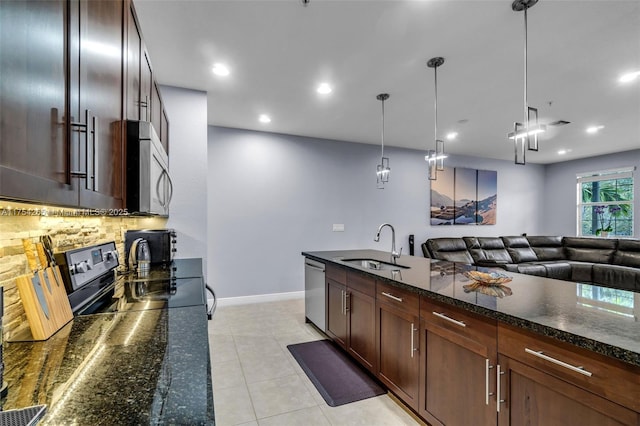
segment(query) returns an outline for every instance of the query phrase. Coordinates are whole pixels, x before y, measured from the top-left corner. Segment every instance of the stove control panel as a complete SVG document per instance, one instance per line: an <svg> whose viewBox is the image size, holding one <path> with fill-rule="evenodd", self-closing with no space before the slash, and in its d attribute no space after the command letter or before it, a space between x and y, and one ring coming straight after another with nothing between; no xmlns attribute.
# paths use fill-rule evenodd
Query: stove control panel
<svg viewBox="0 0 640 426"><path fill-rule="evenodd" d="M73 250L60 254L56 254L56 259L64 271L64 275L67 281L67 288L68 292L72 292L83 286L93 280L108 274L120 265L117 252L114 241L97 245Z"/></svg>

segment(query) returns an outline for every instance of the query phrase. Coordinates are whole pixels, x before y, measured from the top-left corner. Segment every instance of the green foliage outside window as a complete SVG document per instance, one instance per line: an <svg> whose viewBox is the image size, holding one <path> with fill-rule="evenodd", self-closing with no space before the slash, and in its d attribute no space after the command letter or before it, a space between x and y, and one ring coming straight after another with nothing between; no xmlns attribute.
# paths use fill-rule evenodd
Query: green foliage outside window
<svg viewBox="0 0 640 426"><path fill-rule="evenodd" d="M579 217L579 234L583 236L601 236L605 231L610 236L633 236L633 177L627 173L623 176L607 175L596 178L587 179L583 181L579 180L579 193L580 199L578 207Z"/></svg>

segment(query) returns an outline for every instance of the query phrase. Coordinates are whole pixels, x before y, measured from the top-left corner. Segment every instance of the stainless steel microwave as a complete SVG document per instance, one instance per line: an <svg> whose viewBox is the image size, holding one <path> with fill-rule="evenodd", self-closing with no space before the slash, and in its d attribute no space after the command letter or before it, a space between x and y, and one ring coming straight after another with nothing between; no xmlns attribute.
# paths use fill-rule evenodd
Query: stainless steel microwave
<svg viewBox="0 0 640 426"><path fill-rule="evenodd" d="M173 185L169 174L168 157L151 123L146 121L139 121L127 120L126 125L126 162L127 166L126 183L126 200L127 210L133 214L156 215L169 216L169 206L173 192Z"/></svg>

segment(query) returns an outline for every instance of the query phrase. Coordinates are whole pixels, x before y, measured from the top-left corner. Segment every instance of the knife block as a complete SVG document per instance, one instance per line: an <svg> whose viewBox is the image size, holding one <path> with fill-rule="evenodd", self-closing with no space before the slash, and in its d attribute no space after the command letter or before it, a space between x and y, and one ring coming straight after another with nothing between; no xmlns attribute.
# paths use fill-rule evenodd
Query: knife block
<svg viewBox="0 0 640 426"><path fill-rule="evenodd" d="M54 293L53 288L56 284L51 282L49 278L45 279L45 274L49 272L40 270L33 274L19 276L16 280L16 284L32 334L34 340L46 340L68 322L71 318L59 315L60 306L68 306L69 303L65 293L62 299L59 293Z"/></svg>

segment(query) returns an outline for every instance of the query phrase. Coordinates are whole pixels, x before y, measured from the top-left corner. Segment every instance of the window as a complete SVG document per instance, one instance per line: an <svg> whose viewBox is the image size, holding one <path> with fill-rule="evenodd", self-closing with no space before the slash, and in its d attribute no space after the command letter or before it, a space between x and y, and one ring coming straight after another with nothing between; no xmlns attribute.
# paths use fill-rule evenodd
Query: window
<svg viewBox="0 0 640 426"><path fill-rule="evenodd" d="M622 169L582 174L577 176L578 208L578 236L633 236L633 168Z"/></svg>

